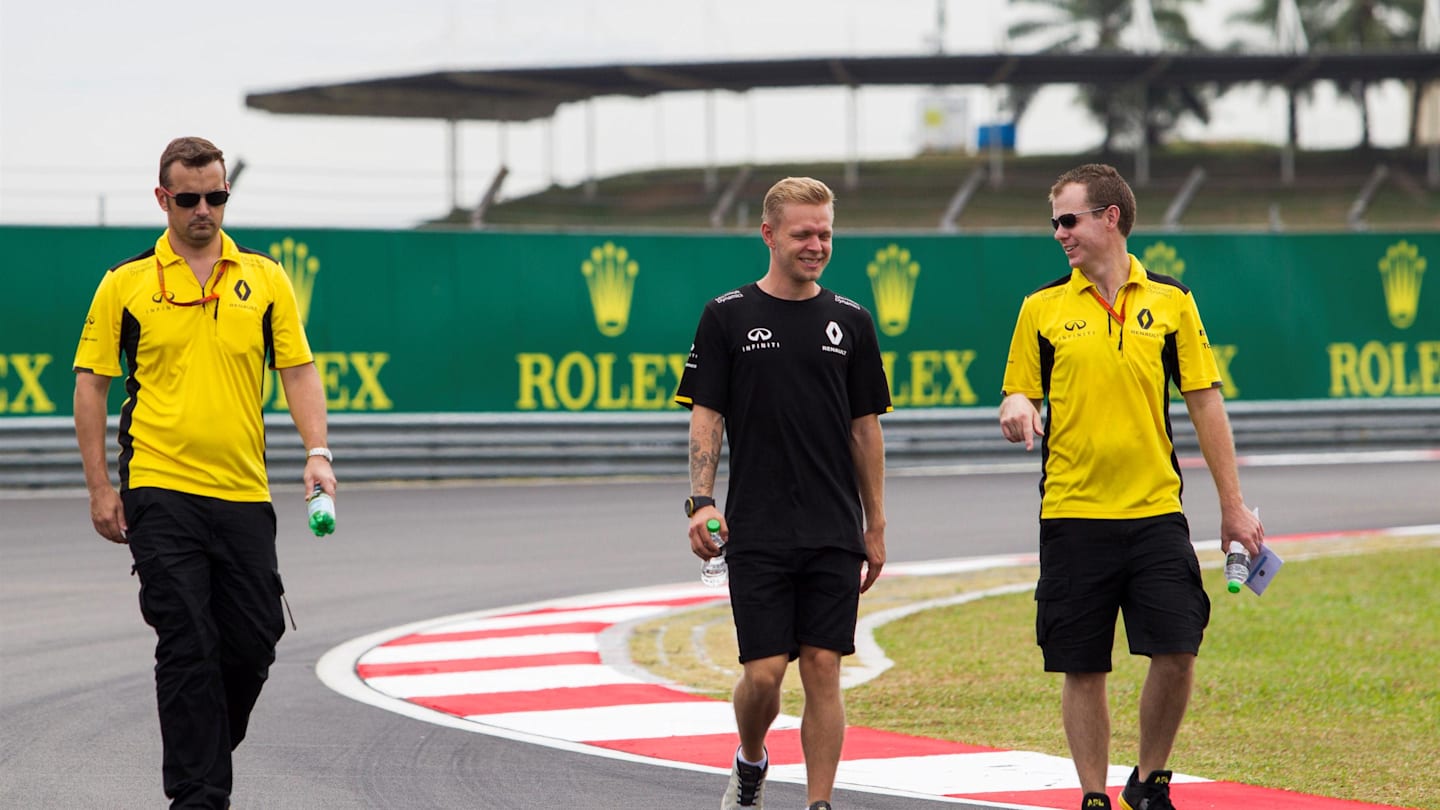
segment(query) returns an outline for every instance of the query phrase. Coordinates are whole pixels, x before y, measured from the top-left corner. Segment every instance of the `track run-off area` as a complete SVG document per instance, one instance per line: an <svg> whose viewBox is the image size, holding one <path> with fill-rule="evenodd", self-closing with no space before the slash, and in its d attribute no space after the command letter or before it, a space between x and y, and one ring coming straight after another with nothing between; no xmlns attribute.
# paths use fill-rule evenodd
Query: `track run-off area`
<svg viewBox="0 0 1440 810"><path fill-rule="evenodd" d="M684 532L685 480L505 481L347 486L339 463L338 533L321 541L306 532L301 487L275 483L282 575L294 617L236 760L235 805L244 810L578 806L657 808L710 806L719 798L735 734L729 705L635 664L627 643L646 622L684 623L700 612L724 611L724 594L701 587ZM163 807L153 674L154 635L139 615L129 552L94 535L84 492L10 491L0 501L0 808ZM1015 465L891 472L886 481L888 564L880 585L917 592L867 612L848 683L882 672L885 652L866 643L875 626L899 612L934 606L929 586L980 565L1021 574L1003 587L1033 588L1022 573L1035 549L1037 460L1018 451ZM1440 451L1244 457L1241 478L1248 503L1261 508L1270 542L1289 561L1378 529L1440 525ZM1071 806L1074 768L1065 759L896 735L852 716L835 804L845 810L896 810L921 807ZM769 742L774 762L767 804L804 807L795 718L781 718ZM1198 460L1186 460L1186 512L1204 555L1219 532L1214 490ZM1178 761L1175 794L1188 810L1205 807L1209 791L1250 790L1226 774L1191 773ZM987 586L944 598L978 598L997 586ZM1330 801L1268 793L1263 807L1282 796L1301 802Z"/></svg>
<svg viewBox="0 0 1440 810"><path fill-rule="evenodd" d="M690 584L593 594L446 617L377 632L336 647L321 658L316 672L329 687L356 700L424 721L472 732L599 756L727 775L736 740L730 703L695 693L684 684L665 681L634 665L629 652L630 630L643 623L727 602L723 591ZM1067 758L1025 751L1011 751L850 726L836 788L901 797L965 801L975 806L1017 808L1073 808L1080 789L1073 765ZM1334 810L1384 807L1175 773L1171 796L1185 808L1265 807L1274 810ZM918 601L863 616L858 632L856 656L846 659L843 680L847 688L877 677L892 665L873 636L877 626L918 611L1033 589L1033 571L1023 581ZM1317 555L1360 553L1410 540L1440 548L1440 524L1353 532L1316 533L1268 538L1268 544L1284 557L1295 562ZM887 566L882 582L919 577L936 578L988 570L1034 569L1038 556L1025 553ZM781 714L768 737L771 780L805 784L798 717ZM1108 779L1112 794L1125 784L1130 768L1112 764ZM1219 540L1196 543L1203 559L1219 555Z"/></svg>

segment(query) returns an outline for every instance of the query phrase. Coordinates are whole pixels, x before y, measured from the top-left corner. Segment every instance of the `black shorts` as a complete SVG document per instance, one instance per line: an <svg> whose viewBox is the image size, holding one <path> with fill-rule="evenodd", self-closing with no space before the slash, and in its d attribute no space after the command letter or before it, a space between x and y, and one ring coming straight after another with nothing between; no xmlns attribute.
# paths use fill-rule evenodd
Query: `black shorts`
<svg viewBox="0 0 1440 810"><path fill-rule="evenodd" d="M1042 647L1046 672L1110 672L1117 610L1123 614L1131 654L1148 656L1175 653L1197 654L1209 619L1210 606L1184 515L1179 513L1147 518L1114 520L1065 518L1040 520L1040 576L1035 593L1037 642Z"/></svg>
<svg viewBox="0 0 1440 810"><path fill-rule="evenodd" d="M741 662L787 654L790 660L797 659L801 645L833 650L843 655L853 654L863 556L838 548L803 549L776 549L754 544L728 559L730 596Z"/></svg>

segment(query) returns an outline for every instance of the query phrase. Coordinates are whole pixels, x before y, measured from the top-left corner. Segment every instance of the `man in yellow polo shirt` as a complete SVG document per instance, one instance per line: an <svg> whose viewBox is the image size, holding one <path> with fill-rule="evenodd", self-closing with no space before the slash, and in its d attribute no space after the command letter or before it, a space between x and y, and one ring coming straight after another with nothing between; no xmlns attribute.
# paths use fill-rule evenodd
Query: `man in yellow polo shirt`
<svg viewBox="0 0 1440 810"><path fill-rule="evenodd" d="M238 247L221 227L229 193L223 153L206 139L189 137L173 140L161 155L156 198L169 223L154 247L111 268L101 280L85 322L75 360L75 421L96 532L113 543L128 544L139 576L142 617L156 630L156 686L163 747L163 785L172 808L228 808L232 781L231 753L242 740L284 628L276 547L276 521L267 478L261 401L267 363L278 372L292 416L307 449L303 492L318 486L334 496L336 481L331 465L324 394L287 276L270 256ZM122 376L121 356L128 367L119 431L119 492L111 485L106 455L107 396L112 378Z"/></svg>
<svg viewBox="0 0 1440 810"><path fill-rule="evenodd" d="M1014 331L1004 376L1000 423L1005 439L1033 448L1036 436L1042 437L1040 552L1036 628L1047 671L1064 672L1061 716L1082 788L1082 809L1109 810L1106 786L1110 732L1106 687L1117 612L1123 611L1131 653L1151 658L1141 699L1138 763L1118 799L1124 810L1172 809L1166 765L1193 687L1194 662L1211 612L1180 500L1181 477L1173 445L1168 409L1171 382L1181 391L1220 498L1223 547L1240 542L1254 556L1264 535L1260 521L1244 504L1217 368L1191 292L1173 278L1147 271L1126 247L1136 213L1133 191L1113 167L1089 163L1062 174L1051 189L1052 225L1072 270L1025 297ZM1048 414L1042 421L1040 405L1048 400Z"/></svg>

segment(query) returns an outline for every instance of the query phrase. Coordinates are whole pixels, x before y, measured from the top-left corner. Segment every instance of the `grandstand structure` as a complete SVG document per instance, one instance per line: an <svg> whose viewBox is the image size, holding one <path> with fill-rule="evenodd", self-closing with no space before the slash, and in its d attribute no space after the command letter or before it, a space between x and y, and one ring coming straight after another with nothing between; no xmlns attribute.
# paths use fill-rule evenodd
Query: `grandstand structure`
<svg viewBox="0 0 1440 810"><path fill-rule="evenodd" d="M971 229L1044 229L1048 186L1061 171L1087 159L1113 163L1132 178L1141 205L1137 228L1216 228L1251 230L1434 229L1440 226L1440 144L1419 149L1290 153L1286 148L1243 145L1226 148L1179 145L1152 151L1143 145L1134 153L1020 157L994 148L983 154L929 154L909 160L861 162L854 152L843 161L801 165L707 166L649 171L602 178L501 201L507 167L500 167L482 198L465 206L452 189L451 213L431 227L666 228L701 229L751 227L759 221L751 207L776 177L799 173L828 179L843 196L846 227L959 231ZM515 122L550 118L562 104L583 104L607 96L652 97L660 94L812 87L1010 85L1085 84L1134 87L1229 87L1250 82L1294 91L1326 80L1340 85L1398 79L1422 88L1440 81L1440 52L1419 49L1411 51L1248 54L1107 52L826 58L447 71L296 88L248 95L246 105L272 113L438 119L451 122L451 168L457 164L454 128L461 121Z"/></svg>
<svg viewBox="0 0 1440 810"><path fill-rule="evenodd" d="M848 231L858 228L954 232L1049 231L1047 193L1057 175L1081 162L1111 162L1127 174L1130 156L1097 153L1007 157L1002 181L992 184L987 155L924 155L905 160L860 163L856 183L846 188L840 181L852 168L838 162L722 167L720 191L707 190L703 167L647 171L602 178L591 189L581 185L554 188L491 205L477 224L472 209L461 209L431 227L521 227L617 229L745 229L759 226L759 203L771 182L788 175L824 177L836 187L840 205L836 221ZM1138 207L1136 230L1331 232L1349 230L1440 230L1440 193L1423 182L1428 158L1423 150L1383 150L1298 153L1294 182L1282 184L1277 171L1279 148L1235 147L1175 147L1153 155L1150 183L1135 189Z"/></svg>

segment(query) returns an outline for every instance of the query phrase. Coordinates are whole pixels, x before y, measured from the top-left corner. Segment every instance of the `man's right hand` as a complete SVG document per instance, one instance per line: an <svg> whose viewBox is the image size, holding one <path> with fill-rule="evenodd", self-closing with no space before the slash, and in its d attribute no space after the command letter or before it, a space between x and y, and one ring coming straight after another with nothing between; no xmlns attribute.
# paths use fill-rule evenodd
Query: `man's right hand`
<svg viewBox="0 0 1440 810"><path fill-rule="evenodd" d="M113 543L128 544L128 527L125 520L123 503L117 491L109 485L93 489L90 494L90 512L93 525L98 534Z"/></svg>
<svg viewBox="0 0 1440 810"><path fill-rule="evenodd" d="M693 554L703 560L707 560L720 554L720 549L712 540L706 524L710 519L717 519L721 525L719 533L722 539L728 541L728 527L723 516L715 506L707 506L698 510L691 516L688 534Z"/></svg>

